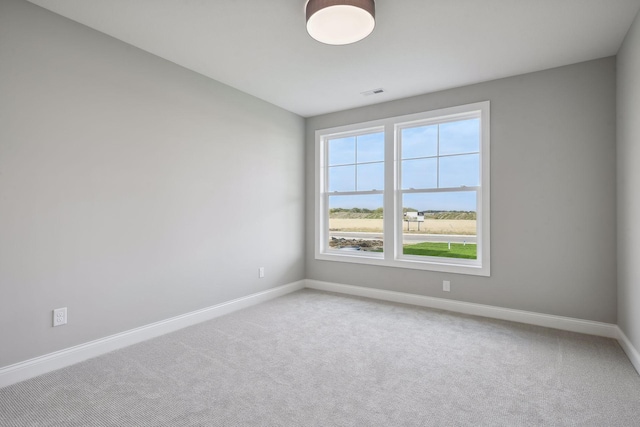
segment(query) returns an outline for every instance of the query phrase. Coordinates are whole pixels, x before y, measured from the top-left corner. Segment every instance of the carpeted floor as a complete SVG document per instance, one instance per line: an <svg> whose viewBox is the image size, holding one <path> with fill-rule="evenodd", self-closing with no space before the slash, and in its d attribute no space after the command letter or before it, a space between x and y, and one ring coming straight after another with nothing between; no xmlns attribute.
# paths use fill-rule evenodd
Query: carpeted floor
<svg viewBox="0 0 640 427"><path fill-rule="evenodd" d="M66 368L0 390L0 426L402 426L640 426L640 377L614 340L398 304L305 290Z"/></svg>

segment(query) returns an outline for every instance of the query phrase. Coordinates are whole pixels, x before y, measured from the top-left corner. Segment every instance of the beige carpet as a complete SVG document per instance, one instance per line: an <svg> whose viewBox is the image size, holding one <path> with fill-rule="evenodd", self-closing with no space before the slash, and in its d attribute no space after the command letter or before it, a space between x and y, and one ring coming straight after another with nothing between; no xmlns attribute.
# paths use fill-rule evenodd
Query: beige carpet
<svg viewBox="0 0 640 427"><path fill-rule="evenodd" d="M544 426L640 426L640 378L615 340L433 310L309 290L304 290L277 299L0 390L0 426Z"/></svg>

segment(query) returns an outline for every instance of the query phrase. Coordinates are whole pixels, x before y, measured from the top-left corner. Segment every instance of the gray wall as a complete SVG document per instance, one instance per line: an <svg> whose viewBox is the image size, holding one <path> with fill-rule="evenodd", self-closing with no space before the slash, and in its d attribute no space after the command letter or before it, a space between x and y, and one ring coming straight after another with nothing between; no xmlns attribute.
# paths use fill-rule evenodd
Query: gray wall
<svg viewBox="0 0 640 427"><path fill-rule="evenodd" d="M611 323L616 323L616 254L615 87L615 57L509 78L307 119L306 126L307 160L307 209L310 214L314 208L314 131L318 129L487 100L491 101L491 278L322 261L314 260L314 227L312 214L307 215L307 278L458 300ZM451 293L442 292L442 279L451 280Z"/></svg>
<svg viewBox="0 0 640 427"><path fill-rule="evenodd" d="M0 326L0 367L304 278L304 119L23 1L2 0L0 4ZM51 328L51 309L67 306L69 325ZM266 278L258 279L258 267L266 267Z"/></svg>
<svg viewBox="0 0 640 427"><path fill-rule="evenodd" d="M304 136L304 119L20 0L0 1L0 325L0 367L304 278L315 279L616 323L616 181L615 58L609 58L308 119ZM492 274L490 278L318 261L313 260L313 131L317 129L481 101L492 102ZM631 185L640 182L633 160L640 159L639 103L639 25L637 20L618 59L619 159L619 325L640 348L640 316L632 309L640 304L638 252L631 244L640 238L640 202ZM68 306L69 325L51 328L51 309ZM452 280L452 293L441 292L441 280ZM266 279L256 278L259 266L266 266Z"/></svg>
<svg viewBox="0 0 640 427"><path fill-rule="evenodd" d="M617 65L618 75L617 85L618 141L617 149L618 159L618 267L618 324L637 350L640 349L640 247L640 154L640 15L638 15L624 42L623 46L619 52Z"/></svg>

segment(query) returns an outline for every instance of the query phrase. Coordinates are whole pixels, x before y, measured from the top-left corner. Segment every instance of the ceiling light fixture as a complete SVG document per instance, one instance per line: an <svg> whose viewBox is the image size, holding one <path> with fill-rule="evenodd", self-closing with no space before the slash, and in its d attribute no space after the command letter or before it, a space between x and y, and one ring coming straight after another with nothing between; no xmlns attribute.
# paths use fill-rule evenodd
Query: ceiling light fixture
<svg viewBox="0 0 640 427"><path fill-rule="evenodd" d="M354 43L363 39L371 33L375 26L375 0L309 0L306 7L307 30L310 36L322 43L333 45L342 45Z"/></svg>

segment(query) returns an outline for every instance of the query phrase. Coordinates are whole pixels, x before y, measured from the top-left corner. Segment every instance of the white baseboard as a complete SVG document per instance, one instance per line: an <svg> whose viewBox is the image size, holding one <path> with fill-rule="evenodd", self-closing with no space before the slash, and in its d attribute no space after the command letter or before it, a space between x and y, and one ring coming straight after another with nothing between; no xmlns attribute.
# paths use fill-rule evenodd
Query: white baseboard
<svg viewBox="0 0 640 427"><path fill-rule="evenodd" d="M49 372L134 344L239 310L273 299L304 288L305 282L303 280L292 283L195 311L113 335L1 368L0 369L0 388Z"/></svg>
<svg viewBox="0 0 640 427"><path fill-rule="evenodd" d="M618 334L618 341L638 373L640 374L640 354L622 330L617 326L616 326Z"/></svg>
<svg viewBox="0 0 640 427"><path fill-rule="evenodd" d="M445 310L461 313L517 322L575 332L611 338L619 338L617 325L572 318L504 308L493 306L418 295L392 291L311 280L307 279L305 283L307 288L334 292L383 300Z"/></svg>
<svg viewBox="0 0 640 427"><path fill-rule="evenodd" d="M640 373L640 354L617 325L491 306L370 288L311 280L307 279L285 285L154 323L59 351L0 368L0 388L98 356L134 344L273 299L304 288L309 288L445 310L462 313L523 323L617 339L636 370Z"/></svg>

